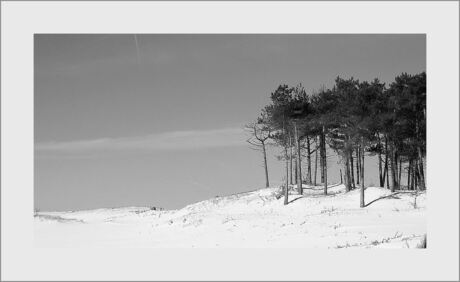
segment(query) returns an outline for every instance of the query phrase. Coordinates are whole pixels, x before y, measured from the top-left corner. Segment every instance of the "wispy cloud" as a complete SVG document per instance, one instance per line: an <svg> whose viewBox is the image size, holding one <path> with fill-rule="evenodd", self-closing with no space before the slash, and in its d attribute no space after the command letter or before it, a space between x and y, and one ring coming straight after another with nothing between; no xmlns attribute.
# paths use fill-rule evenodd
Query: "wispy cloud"
<svg viewBox="0 0 460 282"><path fill-rule="evenodd" d="M68 154L73 155L93 153L113 153L125 151L166 151L193 150L209 148L240 146L245 146L245 134L243 128L222 128L224 129L182 131L178 131L142 136L115 138L105 138L89 140L83 140L64 142L53 142L37 143L35 146L35 151L40 154L51 155L57 154L62 155Z"/></svg>

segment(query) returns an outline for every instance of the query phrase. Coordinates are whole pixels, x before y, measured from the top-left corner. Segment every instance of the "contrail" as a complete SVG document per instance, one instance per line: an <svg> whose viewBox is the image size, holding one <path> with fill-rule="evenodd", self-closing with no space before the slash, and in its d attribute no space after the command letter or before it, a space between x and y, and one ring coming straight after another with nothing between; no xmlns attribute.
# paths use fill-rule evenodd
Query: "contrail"
<svg viewBox="0 0 460 282"><path fill-rule="evenodd" d="M139 65L140 63L140 54L138 41L137 36L138 35L134 34L134 38L136 47L137 57L137 61Z"/></svg>

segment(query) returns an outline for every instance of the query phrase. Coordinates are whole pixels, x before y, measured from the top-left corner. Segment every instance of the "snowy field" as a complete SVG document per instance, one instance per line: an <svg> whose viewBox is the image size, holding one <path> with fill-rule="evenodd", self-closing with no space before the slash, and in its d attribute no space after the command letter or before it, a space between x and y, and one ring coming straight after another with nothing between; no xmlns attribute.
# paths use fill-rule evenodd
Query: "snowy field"
<svg viewBox="0 0 460 282"><path fill-rule="evenodd" d="M155 211L148 208L136 207L67 212L41 212L36 215L34 224L35 245L42 247L162 247L211 248L231 247L294 248L415 248L419 246L426 232L426 196L423 192L417 198L417 208L414 208L414 194L406 192L392 195L387 189L371 187L366 189L365 195L367 207L359 208L359 188L345 194L343 185L336 185L328 189L329 196L322 195L322 187L305 186L303 197L295 194L290 195L290 205L283 206L283 197L276 199L275 195L280 192L278 188L270 188L223 197L218 197L187 206L179 210Z"/></svg>

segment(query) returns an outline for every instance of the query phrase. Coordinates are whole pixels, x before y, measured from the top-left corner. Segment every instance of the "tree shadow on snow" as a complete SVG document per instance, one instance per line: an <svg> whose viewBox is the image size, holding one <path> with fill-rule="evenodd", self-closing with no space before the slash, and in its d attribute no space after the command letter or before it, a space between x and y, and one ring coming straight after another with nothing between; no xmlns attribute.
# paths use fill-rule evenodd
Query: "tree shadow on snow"
<svg viewBox="0 0 460 282"><path fill-rule="evenodd" d="M380 200L387 199L399 199L401 198L395 195L400 193L397 193L399 192L385 196L383 196L372 201L364 205L364 207L367 207L372 204Z"/></svg>
<svg viewBox="0 0 460 282"><path fill-rule="evenodd" d="M304 195L299 195L298 197L293 199L289 201L288 200L288 204L290 204L302 198L304 198Z"/></svg>

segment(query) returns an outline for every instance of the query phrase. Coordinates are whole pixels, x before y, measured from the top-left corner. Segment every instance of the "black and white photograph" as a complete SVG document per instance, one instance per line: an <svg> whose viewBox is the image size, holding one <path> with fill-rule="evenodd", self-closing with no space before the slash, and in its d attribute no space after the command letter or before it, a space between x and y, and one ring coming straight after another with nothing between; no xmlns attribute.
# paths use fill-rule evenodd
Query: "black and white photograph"
<svg viewBox="0 0 460 282"><path fill-rule="evenodd" d="M460 277L460 164L459 1L20 1L1 1L1 250L0 277L2 281L436 281L457 281Z"/></svg>
<svg viewBox="0 0 460 282"><path fill-rule="evenodd" d="M380 248L427 248L426 215L426 145L426 38L424 34L45 34L36 34L34 40L34 98L35 137L34 222L35 242L41 246L109 246L217 248L233 247Z"/></svg>

